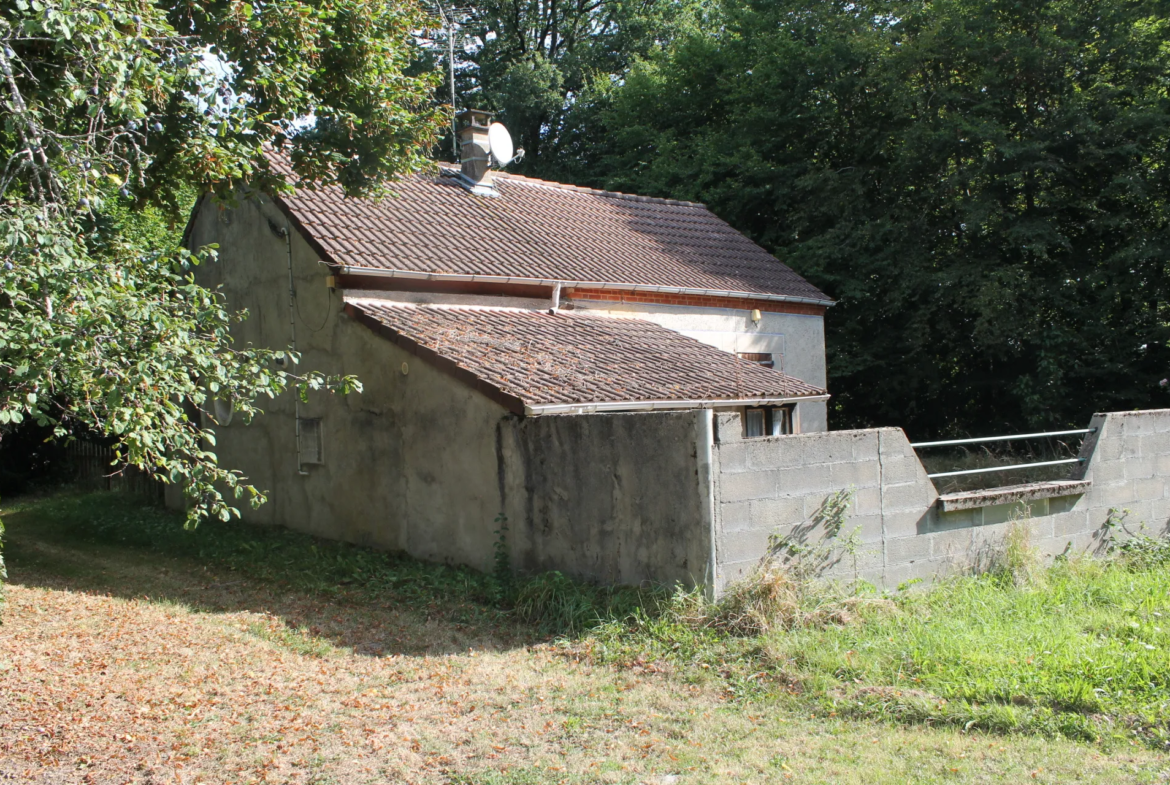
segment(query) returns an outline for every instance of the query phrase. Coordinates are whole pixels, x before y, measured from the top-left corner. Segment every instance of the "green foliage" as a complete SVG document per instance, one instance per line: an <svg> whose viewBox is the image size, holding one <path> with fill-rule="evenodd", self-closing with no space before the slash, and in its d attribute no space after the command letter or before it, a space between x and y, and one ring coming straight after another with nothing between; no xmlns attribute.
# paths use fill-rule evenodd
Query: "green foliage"
<svg viewBox="0 0 1170 785"><path fill-rule="evenodd" d="M556 570L525 577L518 585L515 596L514 611L518 619L545 632L560 635L576 636L605 623L622 620L639 613L652 612L665 600L667 593L661 590L626 587L605 587L575 581Z"/></svg>
<svg viewBox="0 0 1170 785"><path fill-rule="evenodd" d="M856 489L851 486L829 494L810 518L783 535L771 534L768 540L768 558L765 563L775 561L799 583L804 584L818 577L835 561L834 548L851 557L856 573L856 563L863 549L858 527L844 537L840 536L856 494Z"/></svg>
<svg viewBox="0 0 1170 785"><path fill-rule="evenodd" d="M1045 574L1042 563L1043 556L1039 549L1032 541L1032 525L1029 508L1022 504L1011 515L1002 545L993 557L987 573L998 579L1017 588L1035 587L1043 582Z"/></svg>
<svg viewBox="0 0 1170 785"><path fill-rule="evenodd" d="M0 405L0 433L31 418L60 440L83 431L116 439L117 465L131 464L183 489L190 503L190 525L209 515L224 520L236 514L236 499L259 505L265 496L238 473L217 463L213 432L202 425L212 398L229 399L245 421L259 411L259 402L293 388L303 397L310 389L359 390L356 379L282 370L284 351L234 346L231 326L247 314L229 312L221 295L195 285L191 267L215 260L215 249L181 249L175 228L199 191L234 200L244 183L276 192L292 187L272 169L264 148L283 148L305 184L338 184L352 195L381 195L395 176L422 167L439 119L431 102L432 77L406 74L417 55L411 32L426 20L414 3L385 0L157 5L119 0L15 0L0 7L0 95L5 125L0 137Z"/></svg>
<svg viewBox="0 0 1170 785"><path fill-rule="evenodd" d="M527 155L518 168L523 172L556 179L587 179L605 135L599 133L600 113L607 106L613 85L623 80L632 63L698 22L705 4L702 0L647 0L637 3L609 0L584 3L551 3L532 0L477 0L451 12L459 26L457 87L457 105L495 110ZM446 69L446 36L436 38L433 55ZM440 148L444 153L450 149L449 141Z"/></svg>
<svg viewBox="0 0 1170 785"><path fill-rule="evenodd" d="M1164 569L1170 565L1170 540L1164 538L1139 535L1125 540L1115 547L1114 552L1118 557L1120 562L1134 569L1141 571L1157 569Z"/></svg>
<svg viewBox="0 0 1170 785"><path fill-rule="evenodd" d="M835 423L839 426L899 424L920 435L1083 424L1091 411L1165 405L1167 392L1157 386L1170 364L1167 269L1169 176L1163 162L1170 139L1170 15L1165 0L1018 3L1001 0L962 0L862 3L725 0L718 23L703 26L637 64L592 127L589 145L599 152L590 185L702 201L840 301L826 316Z"/></svg>

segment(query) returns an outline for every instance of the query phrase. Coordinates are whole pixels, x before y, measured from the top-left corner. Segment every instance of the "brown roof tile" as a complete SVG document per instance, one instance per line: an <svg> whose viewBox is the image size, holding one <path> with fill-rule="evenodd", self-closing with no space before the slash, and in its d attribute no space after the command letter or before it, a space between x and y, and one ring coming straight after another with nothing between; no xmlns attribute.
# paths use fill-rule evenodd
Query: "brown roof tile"
<svg viewBox="0 0 1170 785"><path fill-rule="evenodd" d="M333 262L344 266L424 273L501 276L579 283L662 287L765 295L829 302L829 298L753 242L699 204L586 189L501 173L496 173L497 198L472 195L445 169L443 174L410 176L394 186L397 195L379 201L346 198L340 188L306 189L279 200ZM287 174L291 171L274 156L274 163Z"/></svg>
<svg viewBox="0 0 1170 785"><path fill-rule="evenodd" d="M788 398L823 395L824 390L710 346L653 323L573 313L449 306L407 305L363 299L347 299L348 312L377 331L414 352L439 363L514 410L551 405L580 405L653 401L740 400Z"/></svg>

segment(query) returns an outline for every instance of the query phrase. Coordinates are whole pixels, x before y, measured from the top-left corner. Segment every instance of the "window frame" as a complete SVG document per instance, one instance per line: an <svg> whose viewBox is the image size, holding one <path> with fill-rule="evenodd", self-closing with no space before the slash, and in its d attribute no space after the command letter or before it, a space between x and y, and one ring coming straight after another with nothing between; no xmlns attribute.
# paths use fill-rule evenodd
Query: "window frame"
<svg viewBox="0 0 1170 785"><path fill-rule="evenodd" d="M298 417L297 448L299 466L314 465L321 465L325 464L323 429L323 423L321 418L310 418ZM315 459L307 459L308 452L306 447L311 440L316 443L311 445L315 453ZM307 432L312 430L312 436Z"/></svg>
<svg viewBox="0 0 1170 785"><path fill-rule="evenodd" d="M775 406L746 406L742 412L743 434L745 439L792 435L797 434L796 421L796 410L795 403ZM758 434L749 432L754 429L749 425L755 413L762 413L762 420L763 432Z"/></svg>

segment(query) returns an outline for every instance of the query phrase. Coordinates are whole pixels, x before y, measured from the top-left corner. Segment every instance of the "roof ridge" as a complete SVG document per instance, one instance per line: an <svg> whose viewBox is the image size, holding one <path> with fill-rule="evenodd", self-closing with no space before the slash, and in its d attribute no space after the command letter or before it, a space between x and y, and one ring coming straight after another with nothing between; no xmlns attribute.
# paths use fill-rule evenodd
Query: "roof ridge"
<svg viewBox="0 0 1170 785"><path fill-rule="evenodd" d="M522 184L576 192L638 202L678 206L696 207L709 212L709 208L705 204L691 201L647 196L557 182L507 172L495 171L494 176ZM458 176L459 170L449 163L439 162L439 170L445 176L453 177Z"/></svg>
<svg viewBox="0 0 1170 785"><path fill-rule="evenodd" d="M620 193L501 173L497 199L482 199L468 193L452 164L432 160L426 170L391 185L393 199L347 198L340 187L312 188L299 183L295 192L269 194L322 258L342 268L413 278L492 282L499 278L511 283L594 285L636 291L645 288L659 293L787 300L827 306L832 301L812 284L706 207L698 203ZM285 158L271 153L272 168L293 179Z"/></svg>

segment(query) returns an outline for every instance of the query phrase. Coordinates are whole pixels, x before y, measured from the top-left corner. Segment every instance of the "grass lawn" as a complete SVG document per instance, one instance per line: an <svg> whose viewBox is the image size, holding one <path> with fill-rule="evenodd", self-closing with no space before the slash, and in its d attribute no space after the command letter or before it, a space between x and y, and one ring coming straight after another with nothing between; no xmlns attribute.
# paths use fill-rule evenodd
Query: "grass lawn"
<svg viewBox="0 0 1170 785"><path fill-rule="evenodd" d="M851 604L848 624L810 624L743 637L686 624L675 611L627 614L628 598L593 591L570 597L579 604L606 607L617 620L566 638L549 635L566 617L527 607L529 620L496 609L489 577L283 532L210 524L185 533L177 516L113 494L60 494L4 504L10 582L0 628L0 782L94 783L733 783L1168 782L1166 738L1170 573L1158 565L1084 563L1058 566L1024 589L991 579L965 579L894 599Z"/></svg>

